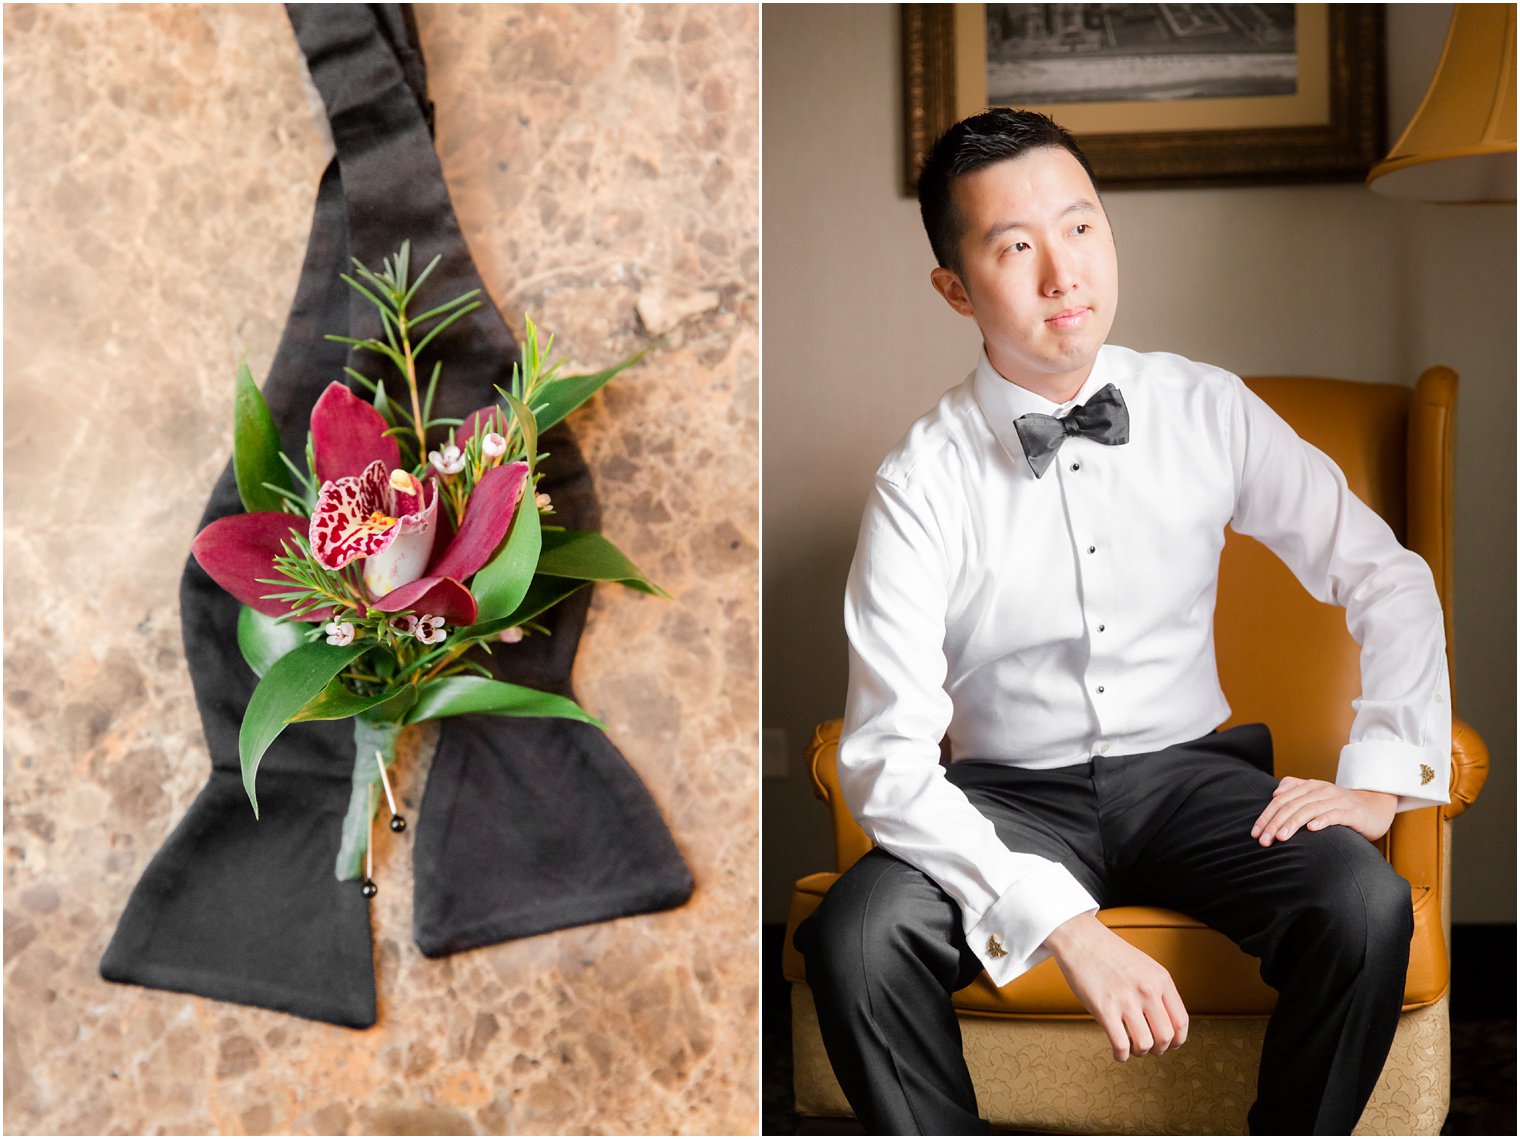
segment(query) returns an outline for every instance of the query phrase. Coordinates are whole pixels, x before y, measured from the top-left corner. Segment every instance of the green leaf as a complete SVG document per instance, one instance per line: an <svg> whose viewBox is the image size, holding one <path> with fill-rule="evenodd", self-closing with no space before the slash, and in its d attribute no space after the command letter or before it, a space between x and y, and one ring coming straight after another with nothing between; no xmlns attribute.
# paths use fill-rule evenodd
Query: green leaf
<svg viewBox="0 0 1520 1139"><path fill-rule="evenodd" d="M441 373L442 361L435 361L431 376L426 389L421 410L425 425L430 419L436 390Z"/></svg>
<svg viewBox="0 0 1520 1139"><path fill-rule="evenodd" d="M263 614L247 606L242 606L237 623L237 640L244 659L257 676L263 677L272 665L286 654L306 643L304 631L307 627L292 621L282 621Z"/></svg>
<svg viewBox="0 0 1520 1139"><path fill-rule="evenodd" d="M344 365L343 372L362 386L372 394L376 392L377 386L377 382L370 379L351 367Z"/></svg>
<svg viewBox="0 0 1520 1139"><path fill-rule="evenodd" d="M669 594L653 583L615 546L599 533L568 530L557 530L544 533L538 568L540 574L590 581L616 582L647 593L668 598Z"/></svg>
<svg viewBox="0 0 1520 1139"><path fill-rule="evenodd" d="M539 514L534 501L532 483L526 481L518 508L505 543L492 559L471 579L470 590L476 599L479 611L477 621L486 620L511 614L521 603L531 584L540 555L541 533Z"/></svg>
<svg viewBox="0 0 1520 1139"><path fill-rule="evenodd" d="M517 609L507 616L478 623L460 630L458 635L472 637L490 637L508 628L522 625L586 586L586 582L562 578L535 576Z"/></svg>
<svg viewBox="0 0 1520 1139"><path fill-rule="evenodd" d="M418 358L430 342L458 320L482 307L482 302L474 302L459 309L431 329L415 347L413 351L413 359Z"/></svg>
<svg viewBox="0 0 1520 1139"><path fill-rule="evenodd" d="M397 339L398 333L395 323L395 319L386 309L382 308L379 311L387 344L395 351L400 353L401 349Z"/></svg>
<svg viewBox="0 0 1520 1139"><path fill-rule="evenodd" d="M406 307L411 301L422 285L441 261L441 254L435 256L411 285L400 303L402 308Z"/></svg>
<svg viewBox="0 0 1520 1139"><path fill-rule="evenodd" d="M234 472L241 500L246 511L277 511L281 509L279 496L265 487L265 483L284 484L283 470L279 459L281 448L278 431L264 399L244 360L238 368L234 406Z"/></svg>
<svg viewBox="0 0 1520 1139"><path fill-rule="evenodd" d="M439 316L469 302L481 293L481 289L473 289L422 314L409 318L409 325L413 327L423 322Z"/></svg>
<svg viewBox="0 0 1520 1139"><path fill-rule="evenodd" d="M344 719L366 713L381 719L399 720L416 700L416 687L410 684L367 697L355 695L344 684L341 678L335 677L321 691L298 710L291 718L291 722Z"/></svg>
<svg viewBox="0 0 1520 1139"><path fill-rule="evenodd" d="M341 279L372 302L377 308L384 312L389 306L373 293L347 274L339 274ZM359 265L359 271L373 282L383 291L385 287L383 282L378 281L370 272Z"/></svg>
<svg viewBox="0 0 1520 1139"><path fill-rule="evenodd" d="M353 347L377 352L389 358L398 368L404 372L406 368L406 363L402 355L394 350L388 345L372 338L365 340L360 340L336 334L324 334L324 340L347 344Z"/></svg>
<svg viewBox="0 0 1520 1139"><path fill-rule="evenodd" d="M271 665L252 695L244 715L239 735L239 748L244 786L257 818L258 810L255 788L257 770L263 755L293 717L343 669L372 646L361 642L340 647L319 642L304 645L286 654Z"/></svg>
<svg viewBox="0 0 1520 1139"><path fill-rule="evenodd" d="M586 586L586 582L569 579L536 575L527 594L514 612L502 620L510 622L501 628L508 628L523 624L541 615L554 605L567 598Z"/></svg>
<svg viewBox="0 0 1520 1139"><path fill-rule="evenodd" d="M309 513L306 502L303 496L280 486L266 482L262 484L265 489L277 495L282 501L300 509L291 512L300 515L304 518Z"/></svg>
<svg viewBox="0 0 1520 1139"><path fill-rule="evenodd" d="M515 396L498 388L512 410L521 430L526 459L529 465L530 480L536 463L538 444L538 428L532 412L524 403ZM531 480L528 487L528 493L531 497L532 487Z"/></svg>
<svg viewBox="0 0 1520 1139"><path fill-rule="evenodd" d="M542 385L535 394L535 412L538 431L542 434L585 402L617 374L639 361L646 353L642 351L627 360L595 374L559 378Z"/></svg>
<svg viewBox="0 0 1520 1139"><path fill-rule="evenodd" d="M406 723L415 723L427 720L472 713L514 716L569 718L602 727L601 723L568 698L500 681L467 676L456 676L433 680L419 686L417 703L406 717Z"/></svg>

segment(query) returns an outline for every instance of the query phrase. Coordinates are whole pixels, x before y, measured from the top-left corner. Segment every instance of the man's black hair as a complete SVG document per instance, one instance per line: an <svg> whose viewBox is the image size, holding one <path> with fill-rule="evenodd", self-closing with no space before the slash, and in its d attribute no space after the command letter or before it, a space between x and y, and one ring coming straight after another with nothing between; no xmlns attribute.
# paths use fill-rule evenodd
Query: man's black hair
<svg viewBox="0 0 1520 1139"><path fill-rule="evenodd" d="M961 269L959 247L966 223L954 206L950 189L956 179L998 162L1012 159L1038 148L1064 148L1079 162L1097 188L1091 166L1073 136L1048 116L1032 111L996 107L960 121L938 138L924 157L916 184L922 219L938 264L959 273Z"/></svg>

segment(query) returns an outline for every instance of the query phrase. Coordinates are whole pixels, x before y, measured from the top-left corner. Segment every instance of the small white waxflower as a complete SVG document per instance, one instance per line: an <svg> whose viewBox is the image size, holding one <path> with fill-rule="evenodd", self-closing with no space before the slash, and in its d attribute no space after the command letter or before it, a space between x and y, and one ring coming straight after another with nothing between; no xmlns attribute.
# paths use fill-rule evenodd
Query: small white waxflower
<svg viewBox="0 0 1520 1139"><path fill-rule="evenodd" d="M495 457L503 455L506 450L506 440L503 435L493 432L487 432L482 439L482 450L485 455Z"/></svg>
<svg viewBox="0 0 1520 1139"><path fill-rule="evenodd" d="M445 623L443 619L432 615L423 615L417 621L415 632L417 639L426 644L436 644L441 642L446 638Z"/></svg>
<svg viewBox="0 0 1520 1139"><path fill-rule="evenodd" d="M540 492L535 495L535 503L538 509L542 512L547 512L552 510L552 501L551 496L547 493Z"/></svg>
<svg viewBox="0 0 1520 1139"><path fill-rule="evenodd" d="M418 623L417 616L409 614L391 618L388 624L392 630L402 635L415 635Z"/></svg>
<svg viewBox="0 0 1520 1139"><path fill-rule="evenodd" d="M352 643L355 637L355 626L349 621L331 621L325 627L326 641L329 645L340 646L346 646Z"/></svg>
<svg viewBox="0 0 1520 1139"><path fill-rule="evenodd" d="M465 462L463 453L457 445L449 444L442 447L440 451L429 451L429 459L436 470L445 475L451 475L459 472L463 469Z"/></svg>
<svg viewBox="0 0 1520 1139"><path fill-rule="evenodd" d="M514 644L523 640L524 636L524 630L520 627L515 626L502 630L498 635L498 640L503 643L510 644Z"/></svg>

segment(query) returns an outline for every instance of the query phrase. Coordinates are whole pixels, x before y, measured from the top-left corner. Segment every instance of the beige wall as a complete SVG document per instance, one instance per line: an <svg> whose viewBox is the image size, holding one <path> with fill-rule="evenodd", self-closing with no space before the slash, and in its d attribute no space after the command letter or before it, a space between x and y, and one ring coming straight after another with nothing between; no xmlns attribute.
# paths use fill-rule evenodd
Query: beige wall
<svg viewBox="0 0 1520 1139"><path fill-rule="evenodd" d="M832 865L826 819L808 789L800 755L813 722L842 712L846 673L840 602L860 509L876 464L915 417L971 368L979 339L928 288L932 260L912 201L898 194L900 151L897 14L894 6L771 6L764 8L764 393L764 728L784 733L786 773L764 779L764 916L781 921L793 877ZM1456 827L1455 921L1514 921L1515 563L1515 215L1513 207L1436 207L1387 200L1354 183L1325 186L1108 192L1104 198L1119 242L1123 290L1112 341L1139 349L1167 349L1245 373L1300 372L1411 383L1429 363L1448 363L1462 375L1457 476L1456 707L1488 740L1495 766L1483 799ZM1449 5L1388 6L1389 120L1394 133L1409 119L1435 67L1450 9Z"/></svg>

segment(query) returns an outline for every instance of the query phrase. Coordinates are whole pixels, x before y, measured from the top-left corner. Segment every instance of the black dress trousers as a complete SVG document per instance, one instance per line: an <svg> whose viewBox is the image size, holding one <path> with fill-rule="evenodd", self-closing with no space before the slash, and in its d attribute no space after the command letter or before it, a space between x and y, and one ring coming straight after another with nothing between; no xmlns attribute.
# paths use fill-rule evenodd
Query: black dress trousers
<svg viewBox="0 0 1520 1139"><path fill-rule="evenodd" d="M1265 1036L1250 1127L1253 1134L1350 1134L1375 1086L1397 1025L1413 928L1409 886L1366 839L1338 825L1263 847L1249 833L1274 791L1270 737L1264 725L1245 725L1145 755L1095 757L1087 763L1040 772L973 760L953 764L946 774L993 823L1008 848L1058 860L1104 907L1146 904L1176 909L1220 930L1261 962L1262 978L1280 994ZM867 1131L896 1134L984 1133L949 994L975 980L982 965L965 940L958 906L921 871L877 848L844 874L795 936L804 956L826 1047L844 1092Z"/></svg>

